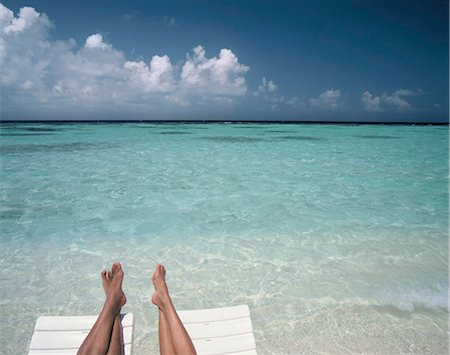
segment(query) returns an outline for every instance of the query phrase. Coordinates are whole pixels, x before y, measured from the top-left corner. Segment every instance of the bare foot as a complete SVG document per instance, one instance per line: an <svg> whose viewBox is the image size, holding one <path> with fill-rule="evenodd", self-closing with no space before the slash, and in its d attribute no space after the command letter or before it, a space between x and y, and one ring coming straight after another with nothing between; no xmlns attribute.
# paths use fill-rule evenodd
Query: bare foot
<svg viewBox="0 0 450 355"><path fill-rule="evenodd" d="M117 262L112 265L111 271L104 270L101 274L102 283L107 299L109 299L115 304L121 307L126 304L126 297L121 288L124 276L124 273L120 263Z"/></svg>
<svg viewBox="0 0 450 355"><path fill-rule="evenodd" d="M166 305L170 300L168 289L167 285L165 281L165 277L166 271L163 265L159 264L156 267L154 272L152 276L152 280L155 290L154 294L152 296L152 303L160 308Z"/></svg>
<svg viewBox="0 0 450 355"><path fill-rule="evenodd" d="M108 296L109 289L112 275L111 271L105 270L104 269L101 273L101 278L102 284L106 297Z"/></svg>

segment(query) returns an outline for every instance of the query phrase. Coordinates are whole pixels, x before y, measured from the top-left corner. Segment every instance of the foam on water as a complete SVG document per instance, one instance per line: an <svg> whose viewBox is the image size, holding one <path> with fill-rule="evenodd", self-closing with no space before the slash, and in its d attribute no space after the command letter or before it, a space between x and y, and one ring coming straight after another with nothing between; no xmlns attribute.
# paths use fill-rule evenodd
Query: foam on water
<svg viewBox="0 0 450 355"><path fill-rule="evenodd" d="M167 265L170 290L179 309L218 307L242 303L250 305L259 352L276 354L305 352L352 353L447 352L448 344L448 131L442 127L298 125L168 125L144 124L100 125L26 125L2 125L2 137L0 144L1 161L0 250L1 281L0 296L3 320L0 326L0 347L8 354L25 353L37 316L97 313L103 298L98 272L116 260L121 260L126 272L124 287L129 300L125 310L136 313L135 346L136 354L157 353L157 313L150 303L151 287L150 276L153 266L160 261Z"/></svg>
<svg viewBox="0 0 450 355"><path fill-rule="evenodd" d="M448 290L447 285L436 284L432 288L412 290L401 290L394 293L385 293L379 300L381 304L391 305L400 309L401 310L411 312L420 307L429 308L436 310L442 309L443 310L448 311Z"/></svg>

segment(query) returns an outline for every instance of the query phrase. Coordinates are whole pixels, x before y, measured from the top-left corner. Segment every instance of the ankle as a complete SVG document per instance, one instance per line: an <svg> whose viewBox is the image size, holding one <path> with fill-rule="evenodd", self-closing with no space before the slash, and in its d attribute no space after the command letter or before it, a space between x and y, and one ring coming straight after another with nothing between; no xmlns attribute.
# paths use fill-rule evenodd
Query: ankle
<svg viewBox="0 0 450 355"><path fill-rule="evenodd" d="M112 295L108 295L107 299L106 297L105 305L110 309L116 313L119 313L121 309L121 305L120 300Z"/></svg>
<svg viewBox="0 0 450 355"><path fill-rule="evenodd" d="M172 306L172 302L170 298L170 297L166 296L168 297L162 297L158 303L157 305L159 310L160 310L164 313L168 311Z"/></svg>

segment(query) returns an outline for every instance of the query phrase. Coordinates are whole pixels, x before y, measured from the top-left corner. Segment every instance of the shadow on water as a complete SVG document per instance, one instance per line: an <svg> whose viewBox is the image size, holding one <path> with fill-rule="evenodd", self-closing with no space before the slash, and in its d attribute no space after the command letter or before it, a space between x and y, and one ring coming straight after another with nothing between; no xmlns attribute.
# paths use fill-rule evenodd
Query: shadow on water
<svg viewBox="0 0 450 355"><path fill-rule="evenodd" d="M245 137L217 136L211 137L201 137L197 139L215 142L232 143L242 143L265 142L270 142L287 140L308 141L324 141L327 139L314 137L304 136L290 136L270 137L266 138L258 137Z"/></svg>
<svg viewBox="0 0 450 355"><path fill-rule="evenodd" d="M262 129L267 127L260 125L248 126L244 126L234 125L231 127L239 129Z"/></svg>
<svg viewBox="0 0 450 355"><path fill-rule="evenodd" d="M12 125L1 124L0 127L0 131L15 130L20 130L22 129L16 126Z"/></svg>
<svg viewBox="0 0 450 355"><path fill-rule="evenodd" d="M290 140L307 141L324 141L327 139L322 138L307 136L282 136L278 137L274 137L273 139L280 140Z"/></svg>
<svg viewBox="0 0 450 355"><path fill-rule="evenodd" d="M192 132L176 131L170 131L166 132L156 132L157 134L166 135L177 135L192 134Z"/></svg>
<svg viewBox="0 0 450 355"><path fill-rule="evenodd" d="M0 214L0 219L4 220L8 220L13 219L13 220L20 219L24 214L25 216L25 210L23 209L9 209L11 210L1 211Z"/></svg>
<svg viewBox="0 0 450 355"><path fill-rule="evenodd" d="M286 130L268 130L264 132L273 133L282 133L287 134L291 133L290 131Z"/></svg>
<svg viewBox="0 0 450 355"><path fill-rule="evenodd" d="M50 132L61 131L64 129L58 128L49 128L33 127L30 127L26 128L22 128L27 131L38 132Z"/></svg>
<svg viewBox="0 0 450 355"><path fill-rule="evenodd" d="M58 124L58 127L38 126L39 127L33 126L26 126L22 124L10 124L4 123L0 125L0 131L4 131L11 130L21 132L25 131L32 132L59 132L71 130L72 131L84 131L90 128L89 126L85 125L78 125L67 123L63 125Z"/></svg>
<svg viewBox="0 0 450 355"><path fill-rule="evenodd" d="M17 125L1 125L0 127L0 131L3 130L27 131L30 132L54 132L61 131L65 130L65 128L61 128L41 127L28 127Z"/></svg>
<svg viewBox="0 0 450 355"><path fill-rule="evenodd" d="M395 136L377 135L354 135L352 136L357 138L374 139L400 139L400 137Z"/></svg>
<svg viewBox="0 0 450 355"><path fill-rule="evenodd" d="M68 152L84 150L99 149L104 149L111 148L117 145L107 142L97 143L77 142L72 143L43 144L21 144L0 146L0 154L13 154L32 153L55 152Z"/></svg>
<svg viewBox="0 0 450 355"><path fill-rule="evenodd" d="M0 136L47 136L52 134L40 133L0 133Z"/></svg>
<svg viewBox="0 0 450 355"><path fill-rule="evenodd" d="M211 137L201 137L197 139L202 140L203 140L215 142L230 143L248 143L259 142L263 142L267 141L267 140L263 138L247 137L236 137L218 136L215 136Z"/></svg>

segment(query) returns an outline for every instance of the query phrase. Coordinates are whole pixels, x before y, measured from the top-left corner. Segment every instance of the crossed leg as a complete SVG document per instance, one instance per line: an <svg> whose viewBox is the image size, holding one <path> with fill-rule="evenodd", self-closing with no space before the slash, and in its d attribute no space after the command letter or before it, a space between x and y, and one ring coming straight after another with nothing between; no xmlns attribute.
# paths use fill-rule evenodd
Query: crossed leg
<svg viewBox="0 0 450 355"><path fill-rule="evenodd" d="M106 299L98 318L93 327L79 349L77 355L94 354L122 354L123 347L122 343L122 333L120 319L120 309L126 302L126 297L121 288L124 276L124 273L120 263L113 263L110 273L102 274L102 282L106 295Z"/></svg>
<svg viewBox="0 0 450 355"><path fill-rule="evenodd" d="M158 332L159 338L160 354L163 355L171 355L176 354L172 344L172 339L168 323L166 318L164 314L160 309L159 311Z"/></svg>
<svg viewBox="0 0 450 355"><path fill-rule="evenodd" d="M123 355L124 353L123 331L122 326L120 312L120 308L115 317L112 332L109 346L108 350L107 355ZM109 290L112 279L112 272L104 270L101 274L102 284L106 297L108 297Z"/></svg>
<svg viewBox="0 0 450 355"><path fill-rule="evenodd" d="M175 354L180 355L196 355L196 350L174 307L168 291L167 285L165 281L165 269L163 265L158 264L152 276L152 281L156 292L152 296L152 302L159 308L159 335L160 351L161 355Z"/></svg>

